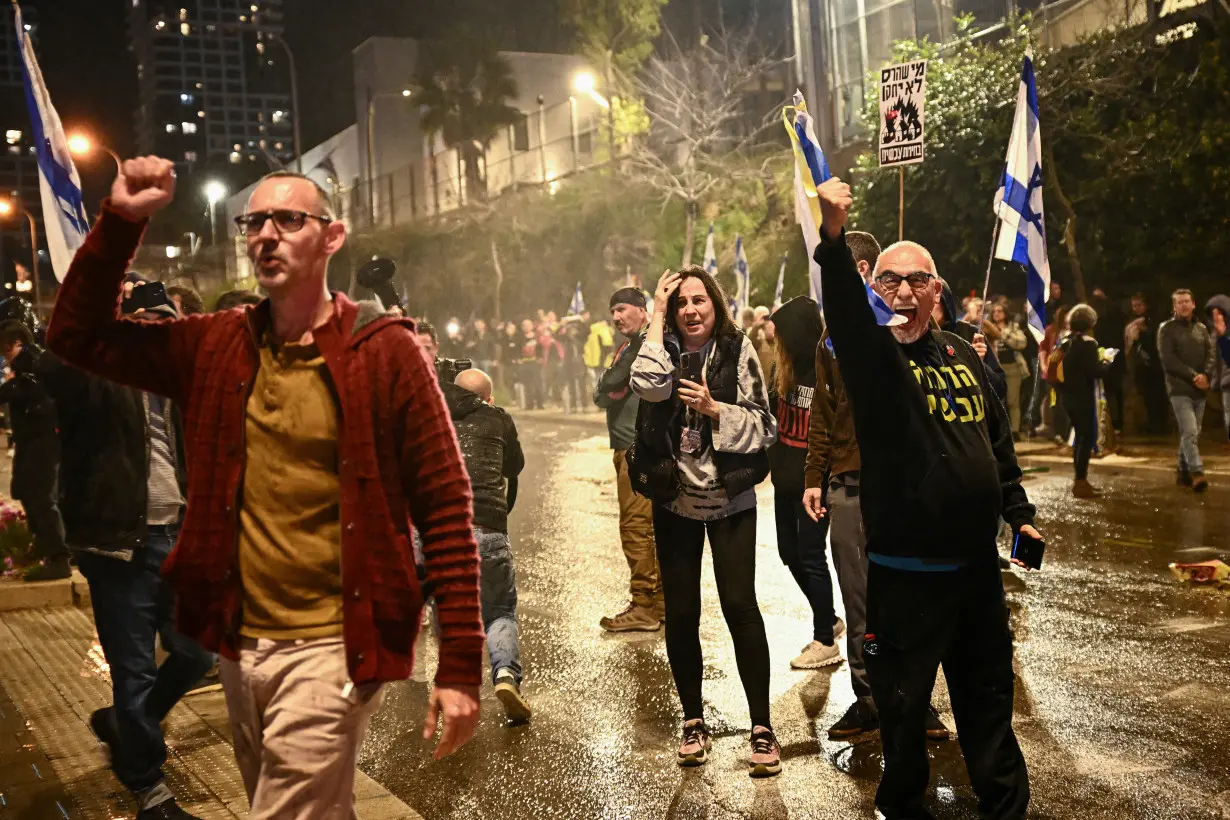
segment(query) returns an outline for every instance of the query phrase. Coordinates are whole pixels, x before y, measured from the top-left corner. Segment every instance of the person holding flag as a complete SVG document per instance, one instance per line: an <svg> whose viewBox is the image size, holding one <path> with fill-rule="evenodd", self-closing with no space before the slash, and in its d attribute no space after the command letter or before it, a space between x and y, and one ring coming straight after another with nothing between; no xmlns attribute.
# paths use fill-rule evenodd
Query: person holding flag
<svg viewBox="0 0 1230 820"><path fill-rule="evenodd" d="M815 258L821 265L823 291L830 305L826 318L841 378L849 397L860 453L860 498L868 555L867 619L863 651L880 726L884 768L875 803L888 820L931 817L923 803L930 775L925 732L929 701L938 668L943 665L969 776L985 820L1024 820L1029 800L1028 770L1013 731L1013 644L996 548L1000 516L1022 537L1042 541L1033 524L1034 510L1022 485L1006 410L993 396L979 354L961 337L932 328L932 312L942 290L931 254L917 243L899 242L880 253L872 276L878 293L905 321L884 331L878 324L846 239L845 224L853 200L848 185L833 177L817 188L823 228Z"/></svg>

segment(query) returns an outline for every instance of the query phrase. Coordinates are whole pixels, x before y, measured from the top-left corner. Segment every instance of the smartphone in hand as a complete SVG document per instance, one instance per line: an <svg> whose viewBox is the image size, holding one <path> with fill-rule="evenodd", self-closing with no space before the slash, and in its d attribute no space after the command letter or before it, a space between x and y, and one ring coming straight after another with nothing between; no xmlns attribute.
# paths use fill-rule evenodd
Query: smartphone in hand
<svg viewBox="0 0 1230 820"><path fill-rule="evenodd" d="M1015 537L1011 557L1022 562L1028 567L1035 570L1040 570L1046 541L1018 532Z"/></svg>
<svg viewBox="0 0 1230 820"><path fill-rule="evenodd" d="M680 378L698 384L702 383L702 377L703 359L700 351L693 352L684 352L681 357L680 374Z"/></svg>

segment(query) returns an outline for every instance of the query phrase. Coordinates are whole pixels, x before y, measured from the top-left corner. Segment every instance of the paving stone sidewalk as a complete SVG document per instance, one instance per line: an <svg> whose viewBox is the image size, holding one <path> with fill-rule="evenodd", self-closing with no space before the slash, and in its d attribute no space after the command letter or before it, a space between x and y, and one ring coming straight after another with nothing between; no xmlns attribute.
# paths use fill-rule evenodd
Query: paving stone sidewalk
<svg viewBox="0 0 1230 820"><path fill-rule="evenodd" d="M0 818L31 820L119 820L135 817L131 799L109 770L105 751L92 734L87 723L90 712L111 703L109 673L88 611L70 606L0 612ZM209 691L184 698L172 711L164 724L169 750L166 772L169 784L186 810L204 820L240 820L248 816L247 799L232 754L225 702L221 691ZM423 820L420 816L360 771L356 784L358 820Z"/></svg>

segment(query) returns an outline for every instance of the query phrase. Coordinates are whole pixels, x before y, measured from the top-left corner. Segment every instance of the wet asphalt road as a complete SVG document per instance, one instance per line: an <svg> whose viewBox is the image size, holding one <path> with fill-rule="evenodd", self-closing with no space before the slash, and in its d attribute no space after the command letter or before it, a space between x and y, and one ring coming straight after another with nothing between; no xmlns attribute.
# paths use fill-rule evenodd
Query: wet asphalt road
<svg viewBox="0 0 1230 820"><path fill-rule="evenodd" d="M445 761L433 762L419 735L434 661L430 644L424 647L425 668L415 680L390 687L362 753L361 768L430 820L565 818L776 819L871 817L880 764L878 734L863 736L854 743L827 741L826 730L853 701L846 665L812 673L791 671L787 663L809 639L807 603L776 555L770 484L761 486L757 586L771 646L773 720L784 751L783 775L755 782L746 773L748 715L706 554L704 641L706 714L716 737L710 764L698 770L681 770L673 763L681 717L660 633L628 637L602 634L597 620L624 607L628 571L619 547L614 477L603 425L520 421L528 462L511 527L517 567L527 696L536 712L531 726L507 727L489 686L483 688L483 722L471 744ZM1230 554L1230 489L1216 486L1202 498L1156 479L1107 479L1099 482L1108 493L1099 501L1075 501L1068 495L1070 472L1028 478L1048 547L1044 573L1005 577L1016 636L1016 729L1032 774L1032 818L1199 820L1230 817L1230 595L1186 588L1171 578L1166 564ZM958 743L931 744L936 818L977 818ZM949 727L954 726L941 673L934 701Z"/></svg>

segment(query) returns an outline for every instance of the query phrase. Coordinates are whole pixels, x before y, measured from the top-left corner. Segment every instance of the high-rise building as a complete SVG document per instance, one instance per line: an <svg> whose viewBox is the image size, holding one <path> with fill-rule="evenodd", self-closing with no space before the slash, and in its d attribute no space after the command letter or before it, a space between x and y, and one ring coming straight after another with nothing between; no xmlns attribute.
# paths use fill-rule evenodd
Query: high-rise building
<svg viewBox="0 0 1230 820"><path fill-rule="evenodd" d="M135 125L138 152L155 154L172 159L189 171L201 166L217 167L224 163L253 165L252 174L266 171L275 163L289 163L294 157L290 85L290 65L281 38L283 27L282 0L127 0L130 47L135 57L138 77L138 105Z"/></svg>
<svg viewBox="0 0 1230 820"><path fill-rule="evenodd" d="M15 20L12 11L6 8L0 16L0 113L0 127L4 134L4 142L0 150L0 195L15 205L15 212L0 220L0 278L4 278L4 285L11 285L12 265L15 260L29 267L30 261L29 234L26 220L16 209L26 209L41 222L41 202L37 161L24 89L22 59L14 26ZM24 24L36 45L38 20L36 7L28 0L22 6ZM0 299L8 294L8 290L0 286Z"/></svg>

